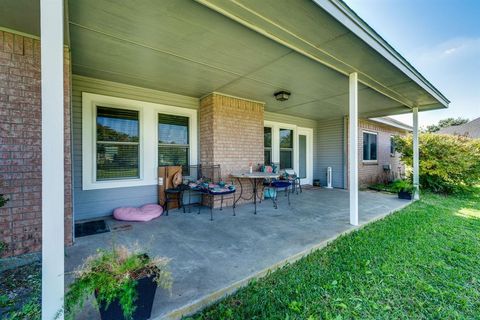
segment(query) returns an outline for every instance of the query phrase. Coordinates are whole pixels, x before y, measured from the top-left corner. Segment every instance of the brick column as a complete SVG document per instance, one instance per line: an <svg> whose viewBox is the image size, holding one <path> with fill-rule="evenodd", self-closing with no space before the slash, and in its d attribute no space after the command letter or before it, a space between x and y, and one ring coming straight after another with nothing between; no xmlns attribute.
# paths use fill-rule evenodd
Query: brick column
<svg viewBox="0 0 480 320"><path fill-rule="evenodd" d="M0 193L10 200L5 207L0 208L0 240L8 247L2 256L10 256L39 251L41 247L41 122L40 65L40 40L6 32L0 31ZM64 109L65 125L65 245L72 244L71 162L70 93L70 54L68 48L64 50L65 107Z"/></svg>
<svg viewBox="0 0 480 320"><path fill-rule="evenodd" d="M199 112L200 124L200 160L202 164L220 164L223 178L227 183L232 179L228 176L233 172L247 172L249 169L249 163L253 163L254 171L258 164L264 163L264 142L263 137L264 115L264 104L259 102L223 95L217 93L213 93L201 99ZM246 180L243 186L248 188L243 190L248 192L250 185Z"/></svg>

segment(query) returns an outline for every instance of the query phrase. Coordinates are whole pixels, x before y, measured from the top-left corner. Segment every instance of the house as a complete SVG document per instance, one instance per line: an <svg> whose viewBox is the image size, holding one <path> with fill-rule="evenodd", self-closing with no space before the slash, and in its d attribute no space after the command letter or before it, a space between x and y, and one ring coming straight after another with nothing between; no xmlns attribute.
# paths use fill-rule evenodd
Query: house
<svg viewBox="0 0 480 320"><path fill-rule="evenodd" d="M390 117L377 118L367 119L359 121L359 135L361 150L359 156L361 160L359 170L359 185L362 187L377 183L383 183L399 179L405 176L405 166L400 159L400 154L396 151L393 138L396 136L402 136L411 133L414 128Z"/></svg>
<svg viewBox="0 0 480 320"><path fill-rule="evenodd" d="M453 126L442 128L436 133L440 134L445 134L465 136L472 138L476 138L474 139L480 138L480 118L476 118L476 119L464 124L456 126Z"/></svg>
<svg viewBox="0 0 480 320"><path fill-rule="evenodd" d="M70 245L74 242L73 225L75 221L106 216L117 206L133 206L157 201L157 165L181 161L188 164L209 163L221 164L222 175L248 170L250 163L279 162L282 168L292 167L302 176L302 183L309 184L317 178L325 185L327 167L332 167L333 187L350 189L350 224L358 225L358 180L383 170L388 161L375 160L375 131L382 146L388 144L390 132L391 122L365 120L412 112L414 141L418 141L418 112L446 108L450 102L402 56L340 0L233 2L211 0L133 1L118 3L100 0L64 1L4 0L0 6L0 162L1 192L11 200L0 210L1 240L9 244L9 256L42 250L45 289L42 301L45 318L57 312L63 293L63 244ZM414 183L418 191L418 147L415 143Z"/></svg>

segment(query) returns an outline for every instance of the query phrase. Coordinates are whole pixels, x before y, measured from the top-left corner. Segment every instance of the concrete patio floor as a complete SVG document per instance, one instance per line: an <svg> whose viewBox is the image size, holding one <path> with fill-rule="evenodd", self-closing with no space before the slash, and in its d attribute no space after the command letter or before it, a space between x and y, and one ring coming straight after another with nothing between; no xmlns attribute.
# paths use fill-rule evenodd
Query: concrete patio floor
<svg viewBox="0 0 480 320"><path fill-rule="evenodd" d="M264 275L268 269L275 268L299 258L316 248L320 248L338 236L355 228L349 224L348 191L311 188L298 195L292 195L290 208L282 194L279 195L279 207L276 211L269 200L262 202L258 207L258 215L253 215L253 204L247 204L237 207L237 216L233 217L231 208L214 211L214 221L210 221L209 210L203 208L201 214L197 214L197 208L192 208L190 213L172 209L169 216L163 216L151 222L138 222L130 223L108 220L109 226L131 225L126 230L95 235L76 239L74 246L67 248L66 253L65 267L68 272L74 269L88 256L95 253L97 248L111 247L112 241L118 244L132 245L136 242L152 256L164 256L172 259L170 265L174 282L171 294L161 289L157 290L152 313L152 319L177 318L194 311L245 284L253 277ZM360 214L360 224L362 225L382 217L407 205L409 201L399 200L396 196L375 192L366 191L359 194ZM88 305L78 319L99 319L98 312Z"/></svg>

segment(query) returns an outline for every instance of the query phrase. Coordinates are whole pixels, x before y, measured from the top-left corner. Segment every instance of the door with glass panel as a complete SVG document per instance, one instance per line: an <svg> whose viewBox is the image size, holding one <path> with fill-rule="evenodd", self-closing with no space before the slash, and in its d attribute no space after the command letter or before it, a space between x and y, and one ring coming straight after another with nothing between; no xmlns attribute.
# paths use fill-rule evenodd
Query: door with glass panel
<svg viewBox="0 0 480 320"><path fill-rule="evenodd" d="M312 184L313 182L313 130L309 128L298 128L298 174L301 179L301 184Z"/></svg>

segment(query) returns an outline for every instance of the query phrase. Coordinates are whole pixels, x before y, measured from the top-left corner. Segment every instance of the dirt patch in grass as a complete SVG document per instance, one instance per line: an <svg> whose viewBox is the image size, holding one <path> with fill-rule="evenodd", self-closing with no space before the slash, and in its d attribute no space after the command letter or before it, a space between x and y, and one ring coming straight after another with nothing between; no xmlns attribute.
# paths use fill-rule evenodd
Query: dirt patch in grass
<svg viewBox="0 0 480 320"><path fill-rule="evenodd" d="M41 315L41 265L39 261L2 272L0 275L0 319L16 320L25 319L33 320L40 319Z"/></svg>

